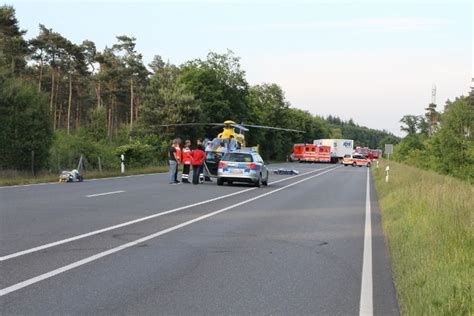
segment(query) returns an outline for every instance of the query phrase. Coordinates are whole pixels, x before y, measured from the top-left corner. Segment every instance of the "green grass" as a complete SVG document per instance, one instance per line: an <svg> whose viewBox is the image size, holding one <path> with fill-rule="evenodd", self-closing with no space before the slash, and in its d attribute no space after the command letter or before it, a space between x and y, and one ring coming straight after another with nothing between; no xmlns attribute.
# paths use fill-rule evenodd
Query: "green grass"
<svg viewBox="0 0 474 316"><path fill-rule="evenodd" d="M474 315L473 295L474 273L474 236L473 232L474 210L474 186L463 181L390 161L382 160L379 169L373 168L376 187L382 212L383 226L388 242L392 258L395 283L403 315ZM384 171L386 164L390 165L390 182L385 184Z"/></svg>
<svg viewBox="0 0 474 316"><path fill-rule="evenodd" d="M43 172L33 177L30 173L13 171L2 171L0 174L0 186L6 186L24 184L30 184L50 182L57 182L58 180L59 172L53 173ZM96 170L92 171L86 171L82 173L85 179L90 179L112 177L128 175L132 175L164 172L168 171L168 166L155 166L149 167L127 169L125 173L121 175L120 170L105 170L101 172Z"/></svg>

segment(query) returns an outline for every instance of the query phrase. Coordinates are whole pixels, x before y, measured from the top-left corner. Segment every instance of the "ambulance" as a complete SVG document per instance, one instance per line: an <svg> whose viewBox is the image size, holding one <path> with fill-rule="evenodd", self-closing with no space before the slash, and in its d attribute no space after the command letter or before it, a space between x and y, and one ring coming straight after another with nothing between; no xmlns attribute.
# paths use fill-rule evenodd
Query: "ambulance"
<svg viewBox="0 0 474 316"><path fill-rule="evenodd" d="M316 146L312 144L295 144L294 147L293 153L291 156L292 161L307 162L330 162L331 160L330 147L322 145L320 146Z"/></svg>
<svg viewBox="0 0 474 316"><path fill-rule="evenodd" d="M312 144L294 144L294 148L292 158L293 161L306 162L316 162L317 160L316 150L316 146Z"/></svg>
<svg viewBox="0 0 474 316"><path fill-rule="evenodd" d="M331 162L331 148L330 146L318 145L320 146L316 146L317 161L320 162Z"/></svg>

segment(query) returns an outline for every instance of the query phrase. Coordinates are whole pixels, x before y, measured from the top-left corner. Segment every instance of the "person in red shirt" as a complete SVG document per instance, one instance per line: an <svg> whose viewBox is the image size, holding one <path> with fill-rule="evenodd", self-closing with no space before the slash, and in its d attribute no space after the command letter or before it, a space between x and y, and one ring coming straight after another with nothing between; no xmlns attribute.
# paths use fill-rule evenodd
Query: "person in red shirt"
<svg viewBox="0 0 474 316"><path fill-rule="evenodd" d="M181 178L181 182L184 183L190 183L189 180L189 175L192 162L192 152L190 148L191 144L191 140L186 140L184 146L182 150L182 156L183 170Z"/></svg>
<svg viewBox="0 0 474 316"><path fill-rule="evenodd" d="M192 183L194 184L198 184L202 181L200 181L200 176L203 172L203 165L206 155L202 145L198 145L197 148L192 151L192 158L193 174L193 178Z"/></svg>

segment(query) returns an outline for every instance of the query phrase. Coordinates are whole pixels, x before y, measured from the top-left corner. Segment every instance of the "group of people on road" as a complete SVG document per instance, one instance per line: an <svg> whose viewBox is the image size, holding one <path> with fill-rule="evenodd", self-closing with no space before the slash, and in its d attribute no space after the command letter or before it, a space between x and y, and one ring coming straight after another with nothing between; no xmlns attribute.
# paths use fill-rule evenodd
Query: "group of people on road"
<svg viewBox="0 0 474 316"><path fill-rule="evenodd" d="M190 183L189 178L191 166L193 170L192 183L195 184L203 183L205 178L204 173L204 162L206 155L202 141L203 140L198 139L196 149L191 149L191 140L186 140L183 148L181 148L181 138L177 138L172 141L168 151L169 167L169 184ZM178 179L178 173L179 165L183 165L181 183Z"/></svg>

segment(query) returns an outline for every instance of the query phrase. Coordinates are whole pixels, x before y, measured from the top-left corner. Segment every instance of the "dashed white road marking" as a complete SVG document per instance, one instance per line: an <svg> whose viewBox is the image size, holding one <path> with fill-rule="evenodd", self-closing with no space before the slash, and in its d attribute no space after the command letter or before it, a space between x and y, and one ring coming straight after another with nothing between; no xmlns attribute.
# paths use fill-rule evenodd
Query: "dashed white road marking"
<svg viewBox="0 0 474 316"><path fill-rule="evenodd" d="M100 196L116 194L120 193L124 193L126 191L120 190L118 191L109 192L94 194L87 195L85 196L89 198L92 197L96 197Z"/></svg>

